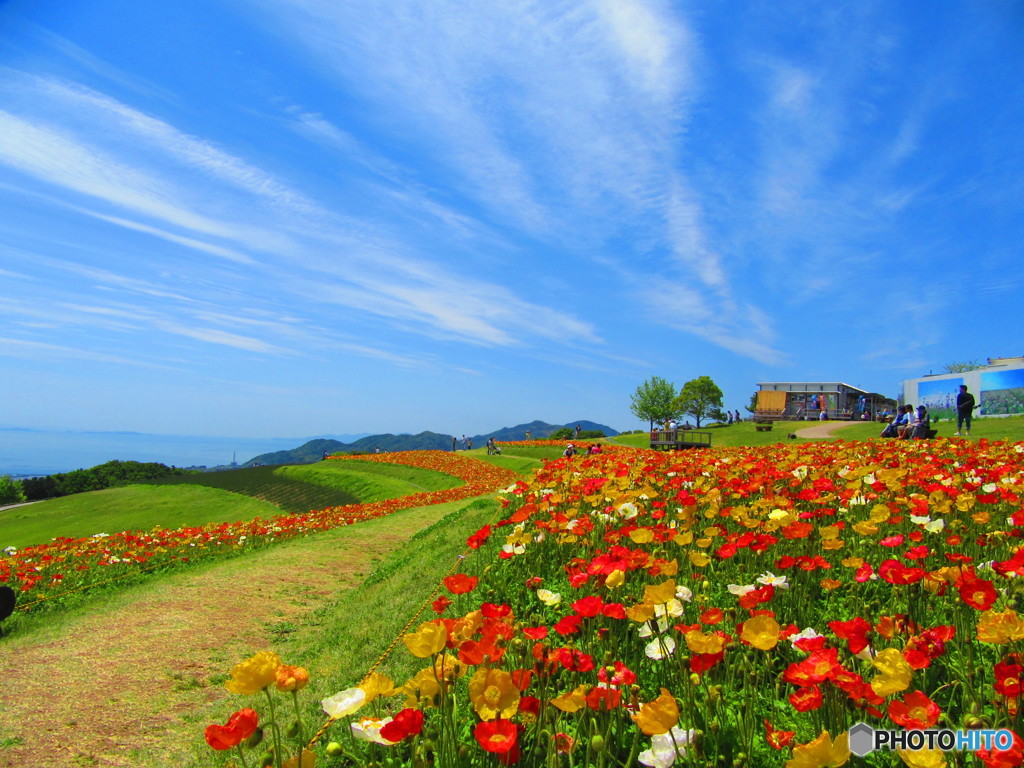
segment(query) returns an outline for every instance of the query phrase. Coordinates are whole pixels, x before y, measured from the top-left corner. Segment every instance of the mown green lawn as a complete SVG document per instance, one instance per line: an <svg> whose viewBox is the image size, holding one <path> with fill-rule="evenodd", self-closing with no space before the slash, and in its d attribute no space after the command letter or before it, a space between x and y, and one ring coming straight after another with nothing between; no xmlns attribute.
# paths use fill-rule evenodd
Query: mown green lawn
<svg viewBox="0 0 1024 768"><path fill-rule="evenodd" d="M701 428L712 434L712 447L758 446L787 441L789 434L814 426L815 422L776 422L771 431L757 432L752 422L743 422L738 424ZM974 419L970 439L980 439L1020 441L1024 440L1024 417L1013 416L1001 418L993 417ZM874 422L854 422L843 426L833 435L833 439L862 440L877 438L882 430L882 425ZM635 447L649 448L649 433L643 432L638 434L618 435L609 441ZM937 429L939 438L955 438L956 421L942 421L933 424L933 428Z"/></svg>

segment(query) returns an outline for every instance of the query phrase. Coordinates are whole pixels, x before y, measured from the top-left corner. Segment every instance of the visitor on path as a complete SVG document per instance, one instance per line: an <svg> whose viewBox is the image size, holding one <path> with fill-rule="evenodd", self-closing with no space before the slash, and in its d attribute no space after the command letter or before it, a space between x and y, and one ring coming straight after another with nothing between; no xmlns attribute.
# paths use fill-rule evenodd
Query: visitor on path
<svg viewBox="0 0 1024 768"><path fill-rule="evenodd" d="M819 414L819 421L826 421L827 419L827 411L824 409L822 409Z"/></svg>
<svg viewBox="0 0 1024 768"><path fill-rule="evenodd" d="M467 450L472 450L473 444L473 442L472 438L468 438L467 441Z"/></svg>
<svg viewBox="0 0 1024 768"><path fill-rule="evenodd" d="M497 444L495 439L492 437L487 440L487 451L488 455L500 455L501 453L500 447Z"/></svg>
<svg viewBox="0 0 1024 768"><path fill-rule="evenodd" d="M452 438L452 453L456 452L457 448L457 437L453 435Z"/></svg>
<svg viewBox="0 0 1024 768"><path fill-rule="evenodd" d="M732 425L733 423L733 414L731 411L727 411L727 425Z"/></svg>
<svg viewBox="0 0 1024 768"><path fill-rule="evenodd" d="M966 385L960 385L959 392L956 399L957 419L957 428L956 435L960 436L964 426L966 426L965 435L969 436L970 434L973 410L978 407L975 403L975 398L969 393Z"/></svg>
<svg viewBox="0 0 1024 768"><path fill-rule="evenodd" d="M735 423L738 423L742 421L738 408L735 412Z"/></svg>
<svg viewBox="0 0 1024 768"><path fill-rule="evenodd" d="M577 424L575 428L575 437L577 440L580 438L581 432L581 425Z"/></svg>

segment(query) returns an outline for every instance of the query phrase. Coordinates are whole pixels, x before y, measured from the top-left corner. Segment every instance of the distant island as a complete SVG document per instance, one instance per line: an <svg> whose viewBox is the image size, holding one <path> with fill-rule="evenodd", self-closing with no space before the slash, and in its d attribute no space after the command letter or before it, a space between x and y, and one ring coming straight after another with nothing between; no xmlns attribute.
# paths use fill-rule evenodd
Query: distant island
<svg viewBox="0 0 1024 768"><path fill-rule="evenodd" d="M350 443L346 443L331 439L313 439L294 449L276 451L259 455L239 465L245 467L265 465L312 463L322 460L324 454L339 453L374 453L378 448L383 452L392 452L414 450L452 450L452 435L426 431L417 434L383 434L366 436ZM585 420L581 420L555 425L538 420L523 424L503 428L487 434L467 436L477 448L484 447L491 437L499 442L532 439L544 439L562 429L574 430L578 424L583 432L599 431L608 436L618 435L618 431L608 426ZM462 448L462 435L456 435Z"/></svg>

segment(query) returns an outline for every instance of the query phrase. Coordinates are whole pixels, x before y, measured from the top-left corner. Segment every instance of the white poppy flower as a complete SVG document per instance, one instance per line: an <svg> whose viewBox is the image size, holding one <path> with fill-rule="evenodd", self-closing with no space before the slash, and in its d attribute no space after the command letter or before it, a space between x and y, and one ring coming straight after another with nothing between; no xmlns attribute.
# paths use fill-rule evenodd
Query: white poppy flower
<svg viewBox="0 0 1024 768"><path fill-rule="evenodd" d="M324 712L333 720L352 714L362 707L366 700L366 693L359 687L347 689L335 694L321 702Z"/></svg>

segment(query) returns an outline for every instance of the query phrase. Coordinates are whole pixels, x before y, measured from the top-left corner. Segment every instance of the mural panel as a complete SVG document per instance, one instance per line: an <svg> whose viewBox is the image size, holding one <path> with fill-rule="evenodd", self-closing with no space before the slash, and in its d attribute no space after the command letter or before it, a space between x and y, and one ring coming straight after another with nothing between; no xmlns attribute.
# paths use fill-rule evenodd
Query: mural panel
<svg viewBox="0 0 1024 768"><path fill-rule="evenodd" d="M1012 370L982 373L981 377L980 410L981 414L1019 414L1024 413L1024 369L1012 369Z"/></svg>
<svg viewBox="0 0 1024 768"><path fill-rule="evenodd" d="M945 379L921 381L918 385L918 397L920 402L912 405L924 405L928 410L930 416L933 420L939 418L948 419L956 417L956 397L959 392L959 388L964 382L962 377Z"/></svg>

